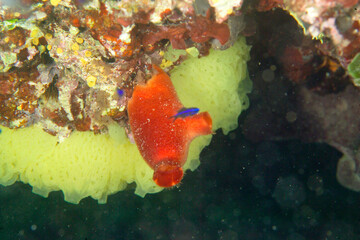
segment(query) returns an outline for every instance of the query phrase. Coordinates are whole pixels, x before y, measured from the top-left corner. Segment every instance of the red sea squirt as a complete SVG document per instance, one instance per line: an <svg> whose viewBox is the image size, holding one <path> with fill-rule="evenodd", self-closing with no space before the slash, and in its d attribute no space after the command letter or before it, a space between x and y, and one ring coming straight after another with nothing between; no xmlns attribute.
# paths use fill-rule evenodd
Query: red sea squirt
<svg viewBox="0 0 360 240"><path fill-rule="evenodd" d="M183 171L182 167L186 161L190 142L196 137L202 135L207 135L212 133L212 120L208 112L204 112L182 118L178 118L174 121L173 117L184 107L177 96L175 89L168 75L158 67L153 66L157 73L144 85L137 85L134 90L132 97L128 104L128 113L129 121L132 133L137 146L142 156L147 163L154 171L153 179L158 186L165 187L171 187L179 183L183 176Z"/></svg>

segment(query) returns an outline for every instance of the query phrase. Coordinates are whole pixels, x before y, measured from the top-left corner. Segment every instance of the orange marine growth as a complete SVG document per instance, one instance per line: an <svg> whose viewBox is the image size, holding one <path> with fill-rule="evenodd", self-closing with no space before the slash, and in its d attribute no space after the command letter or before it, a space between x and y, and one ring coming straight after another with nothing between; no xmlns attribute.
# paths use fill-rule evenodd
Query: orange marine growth
<svg viewBox="0 0 360 240"><path fill-rule="evenodd" d="M196 136L212 134L212 120L208 112L187 114L179 118L179 112L185 109L178 98L173 85L168 75L158 67L154 66L157 73L144 85L139 85L135 87L132 97L128 104L128 113L130 126L134 139L143 158L154 171L153 179L158 186L165 187L171 187L179 183L183 176L183 171L182 167L186 161L190 143Z"/></svg>

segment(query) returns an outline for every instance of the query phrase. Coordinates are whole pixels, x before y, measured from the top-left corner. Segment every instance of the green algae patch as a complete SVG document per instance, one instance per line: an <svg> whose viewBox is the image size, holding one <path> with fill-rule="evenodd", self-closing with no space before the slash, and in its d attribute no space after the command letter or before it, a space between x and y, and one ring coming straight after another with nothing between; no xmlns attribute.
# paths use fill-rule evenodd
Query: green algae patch
<svg viewBox="0 0 360 240"><path fill-rule="evenodd" d="M357 54L352 61L348 66L348 70L349 74L353 77L353 81L356 86L360 86L360 53L357 53Z"/></svg>

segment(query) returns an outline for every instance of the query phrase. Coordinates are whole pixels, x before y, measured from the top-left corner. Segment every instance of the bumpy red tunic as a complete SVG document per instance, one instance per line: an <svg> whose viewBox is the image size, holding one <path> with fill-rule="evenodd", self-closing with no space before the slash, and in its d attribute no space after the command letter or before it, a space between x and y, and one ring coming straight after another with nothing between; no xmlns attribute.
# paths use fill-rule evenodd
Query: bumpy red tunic
<svg viewBox="0 0 360 240"><path fill-rule="evenodd" d="M144 85L139 85L135 87L132 97L128 104L128 113L129 121L132 133L137 146L143 158L154 171L153 179L160 187L171 187L179 183L183 176L183 172L182 167L186 161L190 142L197 136L211 134L212 132L212 120L209 114L205 112L190 116L175 119L173 118L183 106L178 98L173 85L168 75L155 65L154 67L157 73Z"/></svg>

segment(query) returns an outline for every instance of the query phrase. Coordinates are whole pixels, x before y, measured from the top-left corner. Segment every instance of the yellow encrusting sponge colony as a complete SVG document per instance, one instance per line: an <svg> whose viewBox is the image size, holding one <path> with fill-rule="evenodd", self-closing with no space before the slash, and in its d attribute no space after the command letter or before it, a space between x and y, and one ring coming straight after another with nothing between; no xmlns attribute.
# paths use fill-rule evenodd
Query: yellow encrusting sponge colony
<svg viewBox="0 0 360 240"><path fill-rule="evenodd" d="M30 184L33 188L33 192L45 197L52 191L62 190L66 201L77 204L83 198L90 196L100 203L106 203L107 196L125 189L128 184L135 182L137 187L135 193L143 197L148 193L153 193L163 190L152 181L153 171L145 162L140 155L135 144L130 143L123 128L116 125L109 126L109 134L95 135L91 132L73 132L70 137L57 144L57 138L48 134L36 126L13 130L1 126L0 143L0 184L7 186L19 181ZM237 119L242 110L248 108L248 99L246 95L251 89L251 82L247 78L246 63L249 58L249 48L242 37L233 47L223 51L211 50L210 56L199 58L189 56L187 60L173 70L170 74L179 96L185 107L198 107L202 111L208 111L213 119L213 131L221 127L225 134L237 127ZM190 147L188 160L183 169L195 170L199 164L199 155L202 149L210 143L211 136L195 138Z"/></svg>

